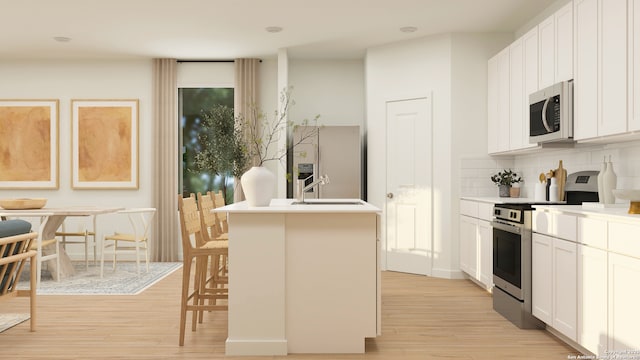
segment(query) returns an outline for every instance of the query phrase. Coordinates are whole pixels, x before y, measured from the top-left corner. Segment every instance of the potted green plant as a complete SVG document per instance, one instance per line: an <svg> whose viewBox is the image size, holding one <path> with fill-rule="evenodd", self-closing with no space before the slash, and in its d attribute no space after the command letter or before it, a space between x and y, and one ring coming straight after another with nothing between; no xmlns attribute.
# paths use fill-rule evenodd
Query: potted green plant
<svg viewBox="0 0 640 360"><path fill-rule="evenodd" d="M513 184L521 182L522 178L515 172L510 169L499 171L498 173L491 176L491 181L499 187L499 197L510 197L510 189Z"/></svg>
<svg viewBox="0 0 640 360"><path fill-rule="evenodd" d="M197 173L204 172L220 176L223 193L227 194L227 186L233 177L239 178L245 171L249 160L249 156L242 136L241 129L235 126L234 109L224 105L215 105L201 112L201 127L197 137L201 147L194 157L193 171Z"/></svg>
<svg viewBox="0 0 640 360"><path fill-rule="evenodd" d="M270 202L275 185L275 176L263 165L270 161L283 161L289 151L293 151L295 146L304 143L308 143L317 137L319 128L308 125L317 125L319 115L310 121L305 119L299 125L288 119L289 108L295 104L291 97L292 87L283 89L280 98L280 109L274 112L271 118L255 106L251 107L249 113L238 117L234 117L233 109L220 105L203 112L203 133L198 136L200 142L206 144L207 149L196 155L195 160L195 165L198 170L207 170L216 174L222 174L229 173L236 178L241 179L243 191L250 206L266 206ZM294 142L290 142L284 147L276 148L283 136L287 136L288 129L294 130L299 126L308 126L304 134Z"/></svg>

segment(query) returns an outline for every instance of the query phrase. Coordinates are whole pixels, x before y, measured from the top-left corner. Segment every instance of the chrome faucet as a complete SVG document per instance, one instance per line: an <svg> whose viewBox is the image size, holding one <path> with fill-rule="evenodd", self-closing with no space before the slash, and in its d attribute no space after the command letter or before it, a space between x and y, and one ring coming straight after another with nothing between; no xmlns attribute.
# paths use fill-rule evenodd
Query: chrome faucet
<svg viewBox="0 0 640 360"><path fill-rule="evenodd" d="M308 178L298 180L298 191L297 198L298 202L305 202L305 192L314 187L318 185L325 185L330 182L329 178L327 174L319 177L319 179L315 181L310 184L303 187L302 186L306 181L314 175L310 175Z"/></svg>

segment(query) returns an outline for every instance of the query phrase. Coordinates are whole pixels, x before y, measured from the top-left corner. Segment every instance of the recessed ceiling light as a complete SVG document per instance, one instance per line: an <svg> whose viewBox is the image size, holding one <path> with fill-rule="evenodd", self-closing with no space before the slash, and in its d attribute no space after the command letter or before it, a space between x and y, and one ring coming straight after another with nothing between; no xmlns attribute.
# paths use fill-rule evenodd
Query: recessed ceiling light
<svg viewBox="0 0 640 360"><path fill-rule="evenodd" d="M71 40L71 38L70 37L58 36L57 36L53 38L53 39L58 42L70 42Z"/></svg>
<svg viewBox="0 0 640 360"><path fill-rule="evenodd" d="M400 27L400 31L406 33L411 33L417 31L417 27L411 26Z"/></svg>
<svg viewBox="0 0 640 360"><path fill-rule="evenodd" d="M265 30L270 33L277 33L282 31L283 29L282 27L276 26L268 26L270 27L266 27Z"/></svg>

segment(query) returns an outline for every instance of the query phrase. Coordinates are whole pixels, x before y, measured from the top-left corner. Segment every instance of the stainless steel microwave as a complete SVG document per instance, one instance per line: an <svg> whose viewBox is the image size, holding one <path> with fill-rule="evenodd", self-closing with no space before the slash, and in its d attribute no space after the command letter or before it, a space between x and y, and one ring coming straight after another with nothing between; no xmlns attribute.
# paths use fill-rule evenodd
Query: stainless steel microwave
<svg viewBox="0 0 640 360"><path fill-rule="evenodd" d="M530 133L529 143L536 143L563 142L569 142L573 141L573 80L561 82L531 94L529 95L530 113L529 125Z"/></svg>

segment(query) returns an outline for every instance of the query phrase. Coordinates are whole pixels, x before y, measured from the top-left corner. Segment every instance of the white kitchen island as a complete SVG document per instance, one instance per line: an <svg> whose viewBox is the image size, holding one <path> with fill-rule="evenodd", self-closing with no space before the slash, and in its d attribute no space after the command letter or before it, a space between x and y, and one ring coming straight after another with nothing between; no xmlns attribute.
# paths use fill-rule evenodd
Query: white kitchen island
<svg viewBox="0 0 640 360"><path fill-rule="evenodd" d="M269 207L248 207L245 201L214 210L228 214L229 228L229 297L227 355L285 355L291 353L365 353L365 338L380 335L380 278L378 230L380 209L360 200L322 200L336 202L357 202L357 204L332 204L292 205L293 199L273 199Z"/></svg>

